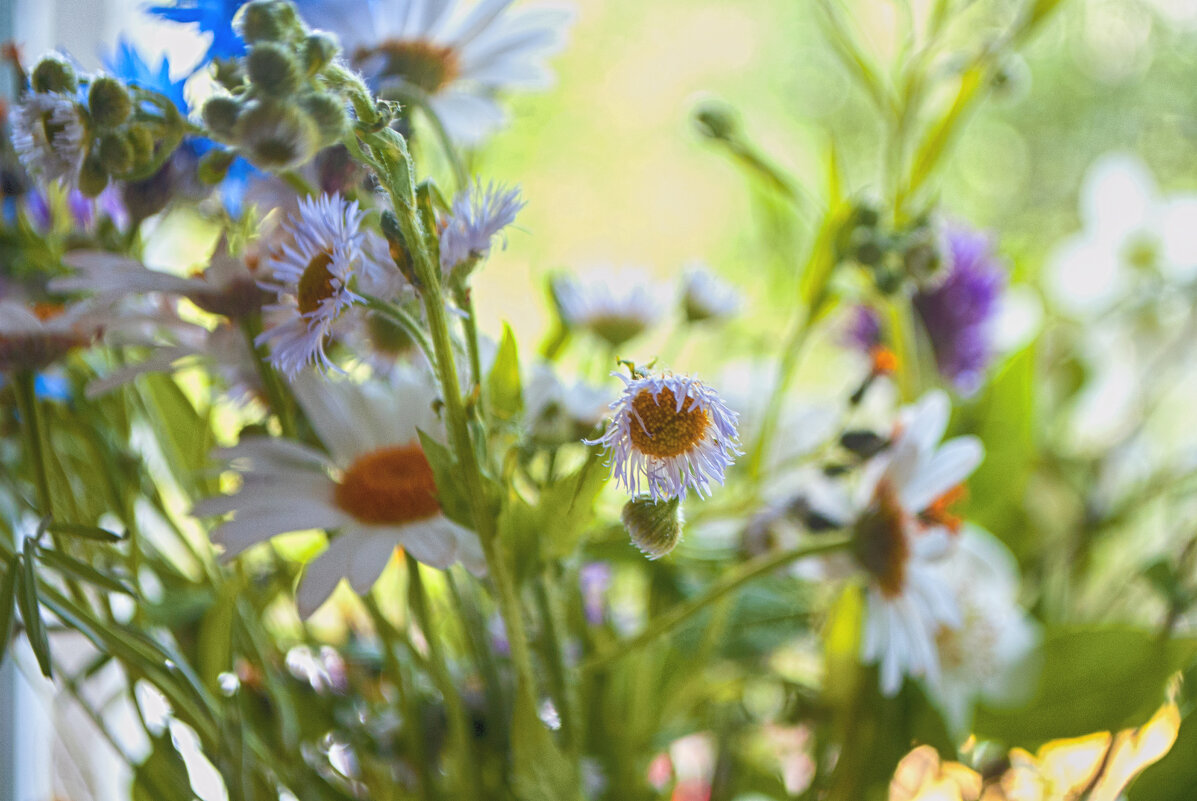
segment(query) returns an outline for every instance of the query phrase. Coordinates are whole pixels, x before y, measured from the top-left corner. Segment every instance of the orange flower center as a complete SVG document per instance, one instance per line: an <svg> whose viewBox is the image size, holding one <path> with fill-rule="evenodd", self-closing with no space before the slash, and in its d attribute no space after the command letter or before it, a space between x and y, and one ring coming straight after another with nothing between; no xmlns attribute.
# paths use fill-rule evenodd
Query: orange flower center
<svg viewBox="0 0 1197 801"><path fill-rule="evenodd" d="M323 301L332 296L335 290L334 283L334 277L329 269L332 262L332 256L327 252L321 252L310 261L298 283L298 307L301 313L306 315L318 310Z"/></svg>
<svg viewBox="0 0 1197 801"><path fill-rule="evenodd" d="M415 442L406 445L381 448L359 457L345 472L335 491L335 502L343 510L361 522L376 525L409 523L431 518L441 511L432 470L421 448Z"/></svg>
<svg viewBox="0 0 1197 801"><path fill-rule="evenodd" d="M656 398L650 390L643 390L631 401L634 413L630 431L632 442L639 451L648 455L661 458L677 456L694 448L702 439L711 422L708 413L702 409L692 405L689 398L684 399L681 412L677 411L677 398L671 389L664 387Z"/></svg>
<svg viewBox="0 0 1197 801"><path fill-rule="evenodd" d="M906 531L906 514L895 490L889 481L883 479L876 487L873 503L857 524L854 541L855 554L858 561L876 580L884 596L892 598L901 594L904 584L907 562L911 553Z"/></svg>
<svg viewBox="0 0 1197 801"><path fill-rule="evenodd" d="M877 345L870 349L870 356L873 373L879 375L891 374L898 368L898 360L896 355L888 348L881 345Z"/></svg>
<svg viewBox="0 0 1197 801"><path fill-rule="evenodd" d="M359 48L354 55L354 61L359 64L373 57L381 57L383 63L381 74L387 77L398 77L430 94L437 92L451 82L460 73L458 54L452 47L439 45L423 40L390 40L374 48Z"/></svg>
<svg viewBox="0 0 1197 801"><path fill-rule="evenodd" d="M945 527L953 534L958 534L963 522L962 517L954 513L951 508L967 496L967 490L964 485L960 484L945 492L920 514L920 521L929 526L936 525Z"/></svg>
<svg viewBox="0 0 1197 801"><path fill-rule="evenodd" d="M65 307L61 304L42 302L38 302L31 305L30 310L40 321L45 322L60 316L65 312Z"/></svg>

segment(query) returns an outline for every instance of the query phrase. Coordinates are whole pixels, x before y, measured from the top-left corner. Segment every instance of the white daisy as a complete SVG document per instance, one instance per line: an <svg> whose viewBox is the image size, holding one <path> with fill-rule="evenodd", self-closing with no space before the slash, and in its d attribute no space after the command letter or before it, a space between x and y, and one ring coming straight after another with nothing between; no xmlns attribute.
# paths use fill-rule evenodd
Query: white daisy
<svg viewBox="0 0 1197 801"><path fill-rule="evenodd" d="M204 311L236 319L244 317L260 310L269 296L258 284L256 273L258 254L252 251L243 257L229 253L227 240L222 237L206 269L191 278L151 269L135 259L103 251L76 251L65 254L63 261L77 270L74 275L53 279L48 287L54 292L87 292L106 298L115 298L134 293L158 292L185 297Z"/></svg>
<svg viewBox="0 0 1197 801"><path fill-rule="evenodd" d="M1058 308L1077 316L1100 314L1120 300L1153 271L1175 281L1189 281L1197 276L1197 196L1192 193L1161 197L1149 168L1136 156L1116 153L1103 156L1087 172L1081 189L1080 208L1083 230L1059 243L1047 264L1045 287Z"/></svg>
<svg viewBox="0 0 1197 801"><path fill-rule="evenodd" d="M1036 642L1037 631L1017 602L1019 583L1017 563L1007 548L989 533L968 525L959 538L957 547L937 567L953 590L961 615L961 625L957 628L942 627L935 638L941 670L938 679L929 683L929 690L942 708L954 732L966 733L970 724L975 699L980 697L992 702L1016 703L1033 685L1022 670Z"/></svg>
<svg viewBox="0 0 1197 801"><path fill-rule="evenodd" d="M13 118L12 135L13 146L22 164L31 172L39 175L48 181L60 181L69 185L75 183L83 160L86 132L78 106L70 96L59 94L30 92L18 104Z"/></svg>
<svg viewBox="0 0 1197 801"><path fill-rule="evenodd" d="M521 198L519 187L509 188L492 182L484 187L479 182L459 193L453 201L451 212L439 236L440 265L446 276L455 268L470 261L484 259L489 253L493 238L514 221L517 214L527 203Z"/></svg>
<svg viewBox="0 0 1197 801"><path fill-rule="evenodd" d="M592 431L607 415L610 408L611 394L608 390L579 381L569 384L562 381L550 365L540 364L534 366L523 390L525 414L532 435L538 439L551 442L571 441Z"/></svg>
<svg viewBox="0 0 1197 801"><path fill-rule="evenodd" d="M617 348L649 329L659 321L663 313L659 288L648 280L641 271L634 269L613 270L603 269L586 278L565 275L555 278L552 283L553 295L563 322L568 328L587 330L609 343L613 348Z"/></svg>
<svg viewBox="0 0 1197 801"><path fill-rule="evenodd" d="M107 321L102 309L85 302L66 305L46 304L27 304L11 299L0 299L0 373L22 370L40 370L63 357L72 350L92 344L104 330Z"/></svg>
<svg viewBox="0 0 1197 801"><path fill-rule="evenodd" d="M480 0L470 5L456 0L299 0L300 12L310 24L336 33L351 64L385 93L386 87L410 85L427 94L432 108L455 140L466 145L475 145L506 122L506 113L496 101L496 93L509 88L540 89L552 84L552 75L544 61L564 44L564 32L573 14L564 9L538 8L509 10L513 0Z"/></svg>
<svg viewBox="0 0 1197 801"><path fill-rule="evenodd" d="M723 404L716 392L695 379L687 376L640 374L633 378L614 372L626 385L620 398L609 405L614 412L602 437L586 444L602 444L610 456L613 476L634 498L646 491L654 501L685 497L688 490L693 490L701 497L710 496L712 481L722 485L726 469L740 453L737 426L738 415Z"/></svg>
<svg viewBox="0 0 1197 801"><path fill-rule="evenodd" d="M741 306L742 298L737 290L733 286L716 275L701 263L694 263L687 268L682 279L682 308L687 320L692 323L710 320L721 320L735 315Z"/></svg>
<svg viewBox="0 0 1197 801"><path fill-rule="evenodd" d="M296 442L268 438L248 440L225 452L244 479L239 494L202 500L193 512L200 517L234 512L234 518L213 531L213 540L224 547L229 558L276 535L315 528L333 530L328 548L306 568L296 595L300 611L305 617L317 609L344 577L358 594L369 591L398 546L423 563L443 569L458 561L477 573L485 570L485 561L477 535L448 520L442 513L433 474L418 441L417 430L437 437L441 427L432 407L437 393L423 377L410 374L385 386L329 380L308 371L293 383L296 396L329 456Z"/></svg>
<svg viewBox="0 0 1197 801"><path fill-rule="evenodd" d="M337 370L326 353L325 344L339 318L347 308L365 300L352 288L356 282L372 282L387 269L375 261L375 255L386 251L379 235L363 227L365 215L356 202L348 202L335 194L301 200L299 213L284 226L286 237L265 264L269 277L261 286L277 293L277 303L265 308L284 312L280 323L269 328L260 336L258 342L271 344L271 361L284 373L292 376L311 365Z"/></svg>
<svg viewBox="0 0 1197 801"><path fill-rule="evenodd" d="M941 629L959 627L962 618L950 587L934 564L948 553L962 522L949 511L949 506L961 493L961 484L982 460L983 448L975 437L958 437L940 445L950 412L946 394L930 392L905 414L892 446L866 466L856 505L862 510L855 521L855 558L869 575L862 656L866 663L880 662L882 692L889 696L898 692L904 675L925 677L932 682L938 680L939 664L934 640Z"/></svg>

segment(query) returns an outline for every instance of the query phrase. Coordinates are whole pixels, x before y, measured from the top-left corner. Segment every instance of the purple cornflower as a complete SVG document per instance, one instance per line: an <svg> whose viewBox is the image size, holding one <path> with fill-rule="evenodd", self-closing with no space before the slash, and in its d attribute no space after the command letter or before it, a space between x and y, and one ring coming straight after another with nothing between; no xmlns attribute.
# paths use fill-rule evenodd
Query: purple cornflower
<svg viewBox="0 0 1197 801"><path fill-rule="evenodd" d="M934 289L919 291L913 298L915 308L921 318L933 348L940 373L965 394L975 392L980 386L992 355L991 336L992 320L998 308L998 301L1006 280L1005 271L995 255L989 237L983 233L952 225L945 231L952 261L946 280Z"/></svg>

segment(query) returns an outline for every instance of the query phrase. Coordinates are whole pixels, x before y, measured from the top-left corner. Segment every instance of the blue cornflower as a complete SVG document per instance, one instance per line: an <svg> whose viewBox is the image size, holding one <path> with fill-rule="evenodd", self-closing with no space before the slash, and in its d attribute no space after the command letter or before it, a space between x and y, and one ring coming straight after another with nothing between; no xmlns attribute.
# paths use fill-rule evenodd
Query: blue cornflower
<svg viewBox="0 0 1197 801"><path fill-rule="evenodd" d="M197 67L197 71L215 58L228 58L242 56L246 50L245 43L233 27L233 19L237 12L248 0L179 0L172 6L152 6L147 9L149 13L172 22L197 25L199 31L212 34L212 41L201 63Z"/></svg>
<svg viewBox="0 0 1197 801"><path fill-rule="evenodd" d="M163 55L160 59L157 67L151 67L131 42L123 36L118 41L116 51L103 59L104 67L115 76L132 85L161 94L173 102L182 114L187 115L190 109L184 95L185 78L176 81L171 79L171 66L167 57Z"/></svg>

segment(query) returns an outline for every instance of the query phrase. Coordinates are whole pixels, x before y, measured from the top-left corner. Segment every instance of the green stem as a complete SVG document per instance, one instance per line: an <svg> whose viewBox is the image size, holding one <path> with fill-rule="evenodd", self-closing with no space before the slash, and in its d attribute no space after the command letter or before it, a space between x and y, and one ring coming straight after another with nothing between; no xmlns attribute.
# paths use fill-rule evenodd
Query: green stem
<svg viewBox="0 0 1197 801"><path fill-rule="evenodd" d="M445 155L450 164L458 190L464 190L469 184L468 172L443 122L432 106L426 93L418 87L410 85L388 90L401 100L420 109L430 123Z"/></svg>
<svg viewBox="0 0 1197 801"><path fill-rule="evenodd" d="M367 306L370 310L387 318L402 328L416 343L430 363L435 367L435 352L429 339L416 319L408 312L401 307L371 296L366 296Z"/></svg>
<svg viewBox="0 0 1197 801"><path fill-rule="evenodd" d="M565 747L571 751L576 748L579 737L574 704L571 695L572 689L567 682L562 644L558 630L556 609L549 594L546 580L533 582L536 601L539 607L542 620L544 649L548 671L549 684L556 699L557 710L562 723L562 734Z"/></svg>
<svg viewBox="0 0 1197 801"><path fill-rule="evenodd" d="M456 767L454 779L460 783L459 792L466 798L481 798L481 779L479 774L480 762L471 748L470 737L471 728L465 708L449 673L437 630L430 612L428 598L422 579L419 562L409 553L405 552L408 580L409 604L427 642L433 680L441 693L455 741L460 761Z"/></svg>
<svg viewBox="0 0 1197 801"><path fill-rule="evenodd" d="M591 672L603 667L654 641L729 594L755 579L798 560L847 548L853 540L846 536L825 536L815 544L775 554L764 555L741 565L714 584L702 595L675 606L666 613L654 619L640 634L593 658L582 665L582 671Z"/></svg>
<svg viewBox="0 0 1197 801"><path fill-rule="evenodd" d="M810 310L801 310L802 316L797 322L793 332L782 350L779 361L776 380L768 402L757 439L752 448L749 465L750 475L755 479L760 478L768 451L775 439L786 394L794 375L812 326L813 315Z"/></svg>
<svg viewBox="0 0 1197 801"><path fill-rule="evenodd" d="M483 380L480 356L478 330L475 310L470 289L462 286L454 291L455 301L460 309L466 313L462 323L465 335L472 385L477 388L477 399L475 405L478 419L483 419L484 411L483 399L481 391Z"/></svg>
<svg viewBox="0 0 1197 801"><path fill-rule="evenodd" d="M35 374L30 371L20 371L14 377L14 387L28 454L33 466L39 514L49 520L53 520L53 509L41 427L38 415L35 386Z"/></svg>
<svg viewBox="0 0 1197 801"><path fill-rule="evenodd" d="M265 346L257 344L256 340L261 331L260 317L252 316L241 319L241 326L249 347L254 356L255 366L271 409L277 417L284 436L289 439L296 438L296 429L291 407L286 396L278 374L269 361Z"/></svg>

